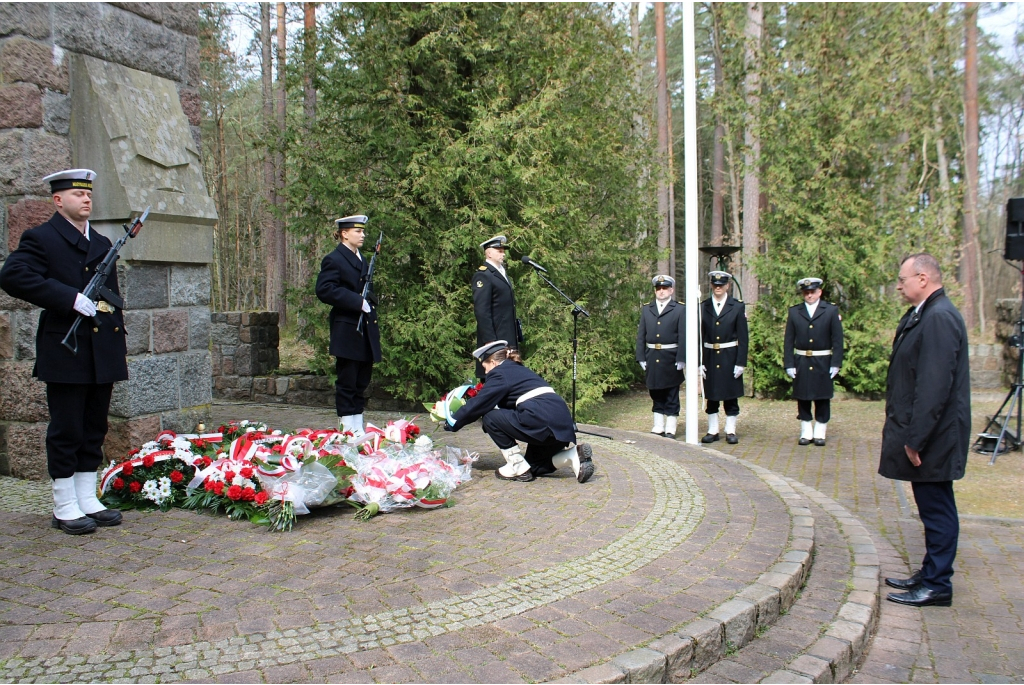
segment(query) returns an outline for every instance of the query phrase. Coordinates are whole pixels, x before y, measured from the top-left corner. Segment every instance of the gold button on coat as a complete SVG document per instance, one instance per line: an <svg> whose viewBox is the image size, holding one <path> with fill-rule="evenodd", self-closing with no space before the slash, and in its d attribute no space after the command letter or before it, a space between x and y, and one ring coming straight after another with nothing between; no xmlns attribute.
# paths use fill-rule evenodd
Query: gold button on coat
<svg viewBox="0 0 1024 685"><path fill-rule="evenodd" d="M94 333L98 333L99 332L99 328L98 327L94 327L93 330Z"/></svg>

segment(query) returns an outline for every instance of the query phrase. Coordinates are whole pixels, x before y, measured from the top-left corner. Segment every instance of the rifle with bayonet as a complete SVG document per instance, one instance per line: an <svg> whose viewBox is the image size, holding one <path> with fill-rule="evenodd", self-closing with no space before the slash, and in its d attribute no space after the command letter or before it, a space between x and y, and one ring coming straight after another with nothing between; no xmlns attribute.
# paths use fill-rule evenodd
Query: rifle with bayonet
<svg viewBox="0 0 1024 685"><path fill-rule="evenodd" d="M122 224L126 234L112 245L103 259L95 269L93 277L81 293L91 301L96 301L98 296L115 307L123 309L124 303L121 297L106 287L106 282L119 257L119 252L130 238L135 238L140 231L150 211L148 206L145 211L140 217L136 217L130 224ZM76 332L84 317L79 314L61 343L76 356L78 349L77 337ZM92 316L95 327L100 325L98 318Z"/></svg>
<svg viewBox="0 0 1024 685"><path fill-rule="evenodd" d="M362 293L362 298L369 303L369 298L372 294L372 284L375 271L376 263L377 258L380 252L383 236L383 231L381 231L374 249L373 255L370 261L364 287ZM361 312L357 324L356 329L358 333L362 333L362 329L365 316L365 312Z"/></svg>

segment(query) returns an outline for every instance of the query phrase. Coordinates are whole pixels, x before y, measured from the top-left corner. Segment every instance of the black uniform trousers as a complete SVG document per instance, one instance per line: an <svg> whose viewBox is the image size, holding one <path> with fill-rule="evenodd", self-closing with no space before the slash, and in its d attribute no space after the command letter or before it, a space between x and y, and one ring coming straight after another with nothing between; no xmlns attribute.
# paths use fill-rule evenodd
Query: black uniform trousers
<svg viewBox="0 0 1024 685"><path fill-rule="evenodd" d="M336 361L336 372L335 395L337 416L341 417L362 414L366 403L365 392L371 382L373 361L359 361L338 357Z"/></svg>
<svg viewBox="0 0 1024 685"><path fill-rule="evenodd" d="M681 410L681 406L679 395L681 385L668 388L648 389L653 403L652 412L669 416L678 416Z"/></svg>
<svg viewBox="0 0 1024 685"><path fill-rule="evenodd" d="M81 384L48 382L46 386L47 401L51 419L46 431L46 444L48 472L51 479L70 478L77 472L96 472L103 459L102 447L108 428L108 414L113 384Z"/></svg>
<svg viewBox="0 0 1024 685"><path fill-rule="evenodd" d="M515 410L497 408L487 413L482 418L483 429L492 439L500 449L508 449L516 445L517 441L527 442L527 450L524 457L531 467L543 467L554 468L551 459L554 455L568 447L568 443L561 441L549 432L547 437L543 442L538 442L535 437L530 437L519 427Z"/></svg>
<svg viewBox="0 0 1024 685"><path fill-rule="evenodd" d="M938 482L911 482L921 521L924 527L926 551L922 565L921 574L922 584L929 589L940 592L952 592L953 563L956 555L959 531L959 523L954 494L952 481L940 481Z"/></svg>
<svg viewBox="0 0 1024 685"><path fill-rule="evenodd" d="M827 423L830 419L830 399L820 399L818 400L797 400L798 408L798 413L797 418L801 421L812 421L812 401L814 404L814 410L813 419L819 423Z"/></svg>
<svg viewBox="0 0 1024 685"><path fill-rule="evenodd" d="M725 412L726 416L737 416L740 412L738 398L736 398L723 400ZM706 414L710 415L718 413L720 404L719 400L707 400Z"/></svg>

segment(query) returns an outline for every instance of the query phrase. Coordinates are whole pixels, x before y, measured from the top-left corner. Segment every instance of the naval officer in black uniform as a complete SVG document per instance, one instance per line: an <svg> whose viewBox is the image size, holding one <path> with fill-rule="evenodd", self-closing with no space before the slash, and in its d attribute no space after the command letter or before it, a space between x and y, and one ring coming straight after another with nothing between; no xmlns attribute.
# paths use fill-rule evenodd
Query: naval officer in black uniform
<svg viewBox="0 0 1024 685"><path fill-rule="evenodd" d="M700 309L702 339L700 372L704 380L705 399L707 400L708 430L701 442L709 443L719 440L719 428L718 413L720 404L724 403L726 418L726 439L729 444L737 444L736 419L739 413L738 398L744 394L742 375L747 363L748 347L748 330L744 304L729 295L732 275L723 271L713 271L709 273L713 295L703 302Z"/></svg>
<svg viewBox="0 0 1024 685"><path fill-rule="evenodd" d="M363 434L363 414L366 400L365 392L371 380L373 363L381 361L380 339L376 313L376 297L370 292L365 300L362 294L370 265L360 252L365 239L365 228L368 218L363 214L336 219L336 237L339 241L337 248L323 258L315 289L318 299L332 307L330 314L330 354L336 357L336 410L339 417L339 430L349 431L358 437ZM364 317L361 331L356 331L360 315Z"/></svg>
<svg viewBox="0 0 1024 685"><path fill-rule="evenodd" d="M42 180L49 182L56 211L49 221L26 231L0 271L0 286L12 296L42 308L36 336L36 363L32 374L45 383L50 420L46 435L47 467L51 479L54 504L52 526L70 534L92 533L97 527L121 524L121 512L104 508L97 498L97 470L103 458L102 446L108 429L107 416L114 382L127 380L126 337L122 312L103 300L93 302L81 293L113 243L90 227L94 172L85 168L53 173ZM88 317L77 330L77 355L60 344L78 316ZM106 279L106 288L119 296L116 270Z"/></svg>
<svg viewBox="0 0 1024 685"><path fill-rule="evenodd" d="M798 419L801 423L800 445L808 445L813 441L816 446L825 446L827 425L830 418L830 401L834 394L833 380L841 368L843 357L843 335L841 317L836 306L821 299L822 278L803 278L798 283L804 302L790 308L785 332L784 353L784 366L793 383L793 395L798 404ZM814 405L814 423L812 427L812 401Z"/></svg>
<svg viewBox="0 0 1024 685"><path fill-rule="evenodd" d="M474 310L477 326L477 347L496 340L507 340L511 350L518 351L519 346L523 341L521 326L517 317L513 287L504 266L507 238L500 234L480 244L484 251L485 261L474 274L471 283L473 292ZM477 376L484 380L485 372L478 361L477 366Z"/></svg>
<svg viewBox="0 0 1024 685"><path fill-rule="evenodd" d="M485 383L478 393L453 414L453 423L444 423L445 430L457 431L478 419L482 420L483 428L499 448L507 463L494 473L499 479L528 482L539 476L548 475L563 467L571 467L578 482L585 483L594 473L591 446L586 443L576 444L577 437L571 414L566 403L543 378L523 365L517 353L509 348L504 340L488 342L473 352L473 356L481 363L486 373ZM524 458L517 441L527 443L527 450Z"/></svg>
<svg viewBox="0 0 1024 685"><path fill-rule="evenodd" d="M675 437L680 409L679 391L684 378L683 371L685 364L685 306L674 300L674 279L667 275L657 275L652 280L655 290L654 300L642 308L636 342L636 358L646 373L645 382L653 402L653 427L650 432L671 438Z"/></svg>

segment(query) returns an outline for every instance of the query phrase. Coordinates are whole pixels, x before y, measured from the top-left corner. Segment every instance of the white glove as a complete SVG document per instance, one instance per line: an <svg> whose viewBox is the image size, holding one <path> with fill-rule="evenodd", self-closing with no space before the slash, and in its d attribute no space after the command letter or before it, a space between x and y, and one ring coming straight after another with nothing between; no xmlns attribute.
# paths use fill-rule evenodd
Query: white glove
<svg viewBox="0 0 1024 685"><path fill-rule="evenodd" d="M699 372L702 379L706 379L706 367L702 364L699 368Z"/></svg>
<svg viewBox="0 0 1024 685"><path fill-rule="evenodd" d="M677 371L682 371L685 367L685 362L676 362L675 366Z"/></svg>
<svg viewBox="0 0 1024 685"><path fill-rule="evenodd" d="M743 373L745 367L738 366L734 366L734 378L739 378Z"/></svg>
<svg viewBox="0 0 1024 685"><path fill-rule="evenodd" d="M640 361L639 363L642 369L642 370L646 371L647 365L646 361Z"/></svg>
<svg viewBox="0 0 1024 685"><path fill-rule="evenodd" d="M95 303L81 293L77 293L73 309L85 317L94 317L97 311Z"/></svg>
<svg viewBox="0 0 1024 685"><path fill-rule="evenodd" d="M830 378L835 378L839 371L839 367L830 367Z"/></svg>
<svg viewBox="0 0 1024 685"><path fill-rule="evenodd" d="M362 311L366 313L370 313L371 309L370 305L367 300L364 299L362 305Z"/></svg>
<svg viewBox="0 0 1024 685"><path fill-rule="evenodd" d="M785 370L787 374L791 379L795 379L796 375L796 369L794 368L787 368Z"/></svg>

